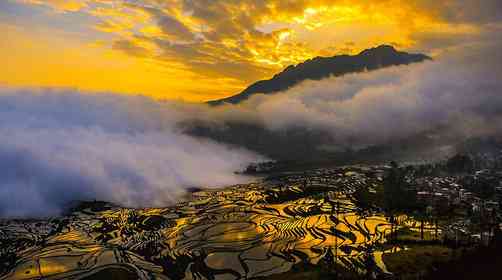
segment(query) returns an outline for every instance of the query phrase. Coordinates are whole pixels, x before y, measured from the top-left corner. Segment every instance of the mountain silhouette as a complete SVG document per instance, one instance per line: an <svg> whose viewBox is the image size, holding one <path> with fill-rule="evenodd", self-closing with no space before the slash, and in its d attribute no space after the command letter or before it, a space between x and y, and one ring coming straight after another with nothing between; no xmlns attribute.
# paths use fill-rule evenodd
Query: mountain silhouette
<svg viewBox="0 0 502 280"><path fill-rule="evenodd" d="M331 57L317 57L306 61L297 65L290 65L281 72L275 75L270 80L263 80L256 82L238 94L233 96L222 99L206 102L211 105L219 105L227 103L237 104L258 93L269 94L285 90L305 80L318 80L332 76L341 76L345 74L374 70L390 66L407 64L424 61L432 58L422 54L414 54L398 51L393 47L388 45L382 45L377 47L365 50L356 55L339 55Z"/></svg>

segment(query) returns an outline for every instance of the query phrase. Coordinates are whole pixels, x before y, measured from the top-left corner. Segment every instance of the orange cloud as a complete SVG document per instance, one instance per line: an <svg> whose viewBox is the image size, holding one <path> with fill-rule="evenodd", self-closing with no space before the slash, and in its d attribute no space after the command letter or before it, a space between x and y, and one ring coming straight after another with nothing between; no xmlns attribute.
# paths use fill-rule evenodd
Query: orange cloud
<svg viewBox="0 0 502 280"><path fill-rule="evenodd" d="M476 9L474 0L450 0L441 2L425 0L408 1L398 0L364 0L360 1L344 0L252 0L230 1L208 0L175 0L161 1L151 0L131 1L109 0L78 0L66 1L18 0L25 3L42 4L53 8L57 11L73 11L86 14L99 19L100 23L94 26L96 32L103 32L112 36L99 51L80 44L78 52L92 54L95 60L108 59L107 67L117 70L113 65L123 65L125 61L132 63L137 70L122 70L114 74L127 76L126 84L135 91L164 98L177 98L181 96L190 100L210 99L232 94L252 81L269 77L288 65L297 63L316 56L355 52L383 43L395 45L400 48L429 52L437 52L455 42L463 42L459 38L482 33L480 25L498 20L497 15L484 8ZM496 10L499 6L496 0L488 0L486 5ZM87 65L76 55L74 65ZM118 90L126 87L109 84L108 89ZM48 35L48 41L57 41L62 39ZM143 74L134 78L132 73L144 70ZM63 85L77 84L57 80ZM91 85L103 79L99 75ZM142 81L150 81L153 85L148 86ZM106 82L102 81L100 86L107 88ZM32 76L34 80L41 80L40 76ZM438 33L444 40L437 40Z"/></svg>
<svg viewBox="0 0 502 280"><path fill-rule="evenodd" d="M75 12L87 7L87 4L93 0L18 0L18 1L30 4L40 5L44 5L49 6L60 12Z"/></svg>

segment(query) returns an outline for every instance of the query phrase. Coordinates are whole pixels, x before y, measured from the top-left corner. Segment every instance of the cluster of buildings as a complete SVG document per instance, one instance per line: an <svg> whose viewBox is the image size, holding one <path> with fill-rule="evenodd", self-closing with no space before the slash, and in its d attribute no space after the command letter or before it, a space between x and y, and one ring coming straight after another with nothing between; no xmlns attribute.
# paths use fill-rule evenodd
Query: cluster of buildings
<svg viewBox="0 0 502 280"><path fill-rule="evenodd" d="M432 166L430 170L425 174L417 170L424 170L424 166L413 166L401 167L400 170L405 173L406 189L415 196L414 204L425 210L421 215L427 215L439 222L446 235L454 235L456 240L463 236L468 239L489 240L493 235L493 229L502 225L502 172L491 169L485 169L467 173L453 174L439 165ZM378 166L355 166L324 168L307 171L286 173L272 178L286 185L307 186L311 188L318 186L330 187L339 192L351 194L360 188L365 188L371 193L380 190L388 173L393 167L385 165Z"/></svg>
<svg viewBox="0 0 502 280"><path fill-rule="evenodd" d="M339 192L347 194L353 193L359 188L368 188L372 189L383 182L383 180L385 173L385 167L379 166L365 167L367 166L348 166L344 167L323 168L299 172L291 172L272 177L272 181L277 181L283 184L292 185L296 185L313 188L317 187L330 187Z"/></svg>

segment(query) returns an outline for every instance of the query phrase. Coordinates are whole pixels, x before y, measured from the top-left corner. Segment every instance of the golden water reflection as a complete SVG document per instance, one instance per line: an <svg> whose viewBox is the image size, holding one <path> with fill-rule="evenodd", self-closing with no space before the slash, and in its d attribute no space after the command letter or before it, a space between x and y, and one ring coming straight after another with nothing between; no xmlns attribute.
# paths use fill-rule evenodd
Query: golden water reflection
<svg viewBox="0 0 502 280"><path fill-rule="evenodd" d="M364 273L366 259L371 255L381 273L388 273L382 258L383 250L380 245L385 244L390 225L387 218L380 214L363 215L346 193L329 190L313 195L307 191L293 187L295 196L283 188L273 203L266 200L271 194L271 188L257 184L252 184L215 191L203 191L193 194L191 200L174 207L150 209L127 209L107 206L97 210L90 207L76 210L62 222L57 223L44 241L25 249L13 269L0 279L34 279L48 277L52 279L83 278L115 265L114 269L126 273L132 273L141 279L232 279L262 277L288 271L296 264L303 263L317 264L321 261L340 268ZM26 234L18 230L16 235ZM414 223L406 218L405 223Z"/></svg>

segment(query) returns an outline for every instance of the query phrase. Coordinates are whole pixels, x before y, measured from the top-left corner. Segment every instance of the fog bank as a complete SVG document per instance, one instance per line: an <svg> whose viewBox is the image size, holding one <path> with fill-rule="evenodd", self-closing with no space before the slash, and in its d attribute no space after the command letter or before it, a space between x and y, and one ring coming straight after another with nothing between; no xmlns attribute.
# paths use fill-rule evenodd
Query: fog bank
<svg viewBox="0 0 502 280"><path fill-rule="evenodd" d="M169 205L175 202L187 187L221 186L243 182L250 179L233 173L261 157L248 151L185 135L175 128L175 124L186 117L181 112L145 97L117 95L104 93L85 93L69 90L43 90L1 88L0 93L0 201L0 216L42 216L59 214L65 205L74 200L105 200L132 207Z"/></svg>

